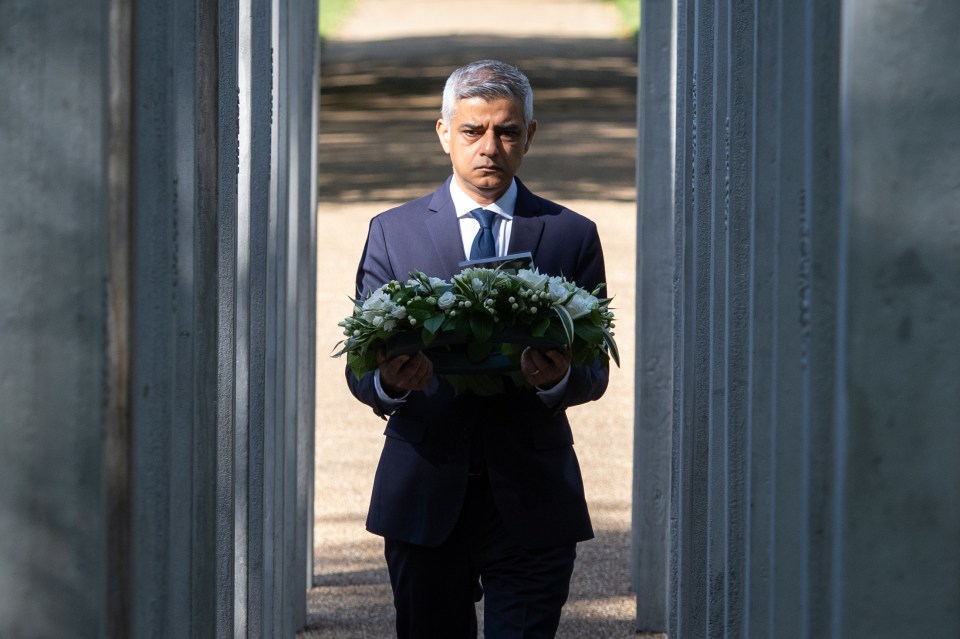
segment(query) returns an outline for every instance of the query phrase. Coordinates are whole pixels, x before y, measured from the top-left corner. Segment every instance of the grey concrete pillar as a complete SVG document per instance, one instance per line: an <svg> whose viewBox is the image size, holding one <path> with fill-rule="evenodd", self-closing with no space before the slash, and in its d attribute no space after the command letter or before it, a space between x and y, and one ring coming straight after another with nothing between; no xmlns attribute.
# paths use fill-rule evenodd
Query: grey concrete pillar
<svg viewBox="0 0 960 639"><path fill-rule="evenodd" d="M835 555L840 577L837 597L844 613L836 620L834 636L849 639L910 636L950 639L960 636L960 432L960 94L960 5L949 0L909 3L892 0L846 0L842 14L841 99L844 245L839 335L842 402L836 407L842 437L838 451L842 518Z"/></svg>
<svg viewBox="0 0 960 639"><path fill-rule="evenodd" d="M107 504L103 487L104 450L102 413L105 403L108 247L106 234L108 189L104 168L107 163L107 2L63 3L36 0L6 0L0 4L0 194L0 626L1 637L56 637L68 628L74 637L101 637L106 631L107 570Z"/></svg>
<svg viewBox="0 0 960 639"><path fill-rule="evenodd" d="M638 144L637 305L635 378L637 382L635 398L634 483L632 540L632 586L637 598L637 631L662 632L667 630L669 550L670 472L671 428L673 417L673 290L675 273L674 224L675 77L676 73L675 3L671 0L648 0L641 5L642 23L639 40L638 91Z"/></svg>
<svg viewBox="0 0 960 639"><path fill-rule="evenodd" d="M954 460L960 452L960 340L955 329L960 319L960 173L960 76L960 6L950 2L723 2L681 0L677 4L676 147L673 424L670 513L669 625L671 637L957 637L960 629L960 472ZM667 125L658 104L643 103L644 113Z"/></svg>
<svg viewBox="0 0 960 639"><path fill-rule="evenodd" d="M134 153L133 262L132 546L133 590L156 593L134 601L133 636L290 637L304 620L312 442L314 236L312 130L315 74L316 4L281 0L173 0L134 5L133 129Z"/></svg>
<svg viewBox="0 0 960 639"><path fill-rule="evenodd" d="M0 637L24 637L291 637L304 621L311 566L315 237L316 3L290 0L107 0L78 8L42 1L0 3L0 79L5 87L0 103L0 288L0 403L2 410L0 466Z"/></svg>
<svg viewBox="0 0 960 639"><path fill-rule="evenodd" d="M676 359L671 520L671 635L686 636L828 637L837 609L834 552L837 520L836 455L838 434L836 421L838 256L841 229L838 189L839 6L832 2L778 3L721 3L692 0L678 3L677 148L677 266L675 320Z"/></svg>

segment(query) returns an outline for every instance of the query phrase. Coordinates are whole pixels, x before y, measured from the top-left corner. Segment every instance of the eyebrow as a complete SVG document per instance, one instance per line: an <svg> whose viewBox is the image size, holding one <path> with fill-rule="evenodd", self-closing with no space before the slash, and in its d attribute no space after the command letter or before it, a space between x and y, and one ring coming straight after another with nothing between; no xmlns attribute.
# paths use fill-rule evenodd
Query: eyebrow
<svg viewBox="0 0 960 639"><path fill-rule="evenodd" d="M500 125L495 125L493 128L498 131L519 131L523 129L519 123L507 123ZM485 125L470 123L462 123L459 128L461 130L472 130L485 129Z"/></svg>

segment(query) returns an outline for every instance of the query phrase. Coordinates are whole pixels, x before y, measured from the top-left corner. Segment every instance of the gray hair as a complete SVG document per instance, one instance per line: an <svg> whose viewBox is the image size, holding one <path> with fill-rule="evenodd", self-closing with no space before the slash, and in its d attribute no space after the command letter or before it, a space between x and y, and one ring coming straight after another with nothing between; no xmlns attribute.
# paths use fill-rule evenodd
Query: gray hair
<svg viewBox="0 0 960 639"><path fill-rule="evenodd" d="M454 116L457 101L477 97L489 101L504 99L516 100L522 104L525 124L529 125L533 120L533 92L528 78L515 67L495 60L480 60L461 67L454 71L447 80L443 93L441 114L444 122L449 126Z"/></svg>

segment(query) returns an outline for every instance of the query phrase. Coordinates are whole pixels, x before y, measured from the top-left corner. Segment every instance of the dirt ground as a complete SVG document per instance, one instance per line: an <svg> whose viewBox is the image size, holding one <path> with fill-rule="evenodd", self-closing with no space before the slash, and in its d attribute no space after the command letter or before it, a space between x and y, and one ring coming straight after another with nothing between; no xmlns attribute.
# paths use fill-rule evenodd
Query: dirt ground
<svg viewBox="0 0 960 639"><path fill-rule="evenodd" d="M351 311L349 296L370 217L389 207L434 190L451 171L434 131L444 79L458 65L479 58L497 58L517 65L533 82L538 133L519 175L534 192L563 203L598 222L607 264L608 289L615 297L617 336L623 368L612 370L610 387L602 401L570 411L597 539L581 544L570 595L557 637L566 638L634 637L635 596L629 589L630 519L632 464L635 247L636 87L636 43L620 36L616 14L608 4L578 0L488 2L368 0L360 3L338 37L326 44L322 52L319 170L318 263L317 467L315 513L315 586L309 594L309 626L300 638L375 639L393 637L393 611L380 539L363 530L373 475L382 442L383 422L350 396L343 379L343 361L328 357L341 336L336 323Z"/></svg>

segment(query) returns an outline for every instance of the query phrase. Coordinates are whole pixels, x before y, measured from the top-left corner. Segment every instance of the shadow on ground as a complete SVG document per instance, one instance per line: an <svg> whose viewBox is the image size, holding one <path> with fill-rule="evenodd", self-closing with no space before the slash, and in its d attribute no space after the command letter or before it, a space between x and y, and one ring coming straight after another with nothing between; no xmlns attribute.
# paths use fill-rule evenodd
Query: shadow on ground
<svg viewBox="0 0 960 639"><path fill-rule="evenodd" d="M331 42L322 54L319 170L319 201L370 202L373 210L381 203L398 203L432 192L450 173L449 161L440 148L435 131L443 83L453 69L473 59L498 58L518 66L532 81L539 130L519 175L534 192L559 201L594 199L633 201L635 197L636 127L636 49L632 40L458 37L453 47L449 38L411 38L378 42ZM426 63L424 51L450 51L431 56Z"/></svg>
<svg viewBox="0 0 960 639"><path fill-rule="evenodd" d="M644 635L635 635L633 615L624 615L623 600L634 597L629 591L628 576L623 559L629 555L630 543L629 532L624 530L600 530L594 540L578 545L578 566L592 564L590 572L603 577L603 581L574 579L574 587L563 613L557 639L596 639L628 637L643 639ZM385 568L377 567L346 572L318 575L310 594L308 627L298 636L302 639L338 638L389 639L396 636L388 621L393 615L388 578ZM632 612L632 605L626 608Z"/></svg>

